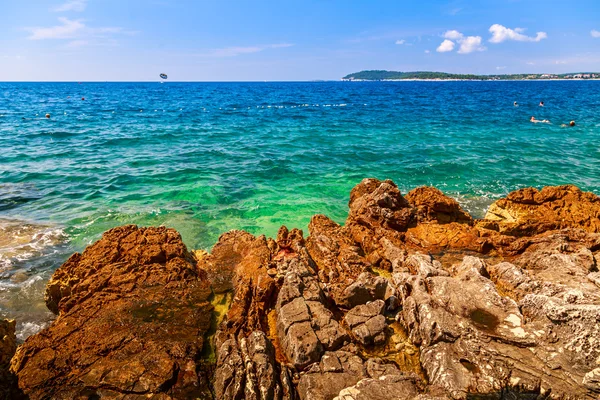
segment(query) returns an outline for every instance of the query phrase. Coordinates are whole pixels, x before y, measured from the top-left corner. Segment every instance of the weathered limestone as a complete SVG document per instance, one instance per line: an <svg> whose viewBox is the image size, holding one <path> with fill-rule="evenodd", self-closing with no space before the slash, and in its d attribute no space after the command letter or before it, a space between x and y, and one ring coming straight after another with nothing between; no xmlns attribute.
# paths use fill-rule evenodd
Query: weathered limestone
<svg viewBox="0 0 600 400"><path fill-rule="evenodd" d="M365 179L351 191L347 223L343 226L319 214L311 219L306 240L300 230L282 227L275 240L235 230L223 234L211 252L200 251L190 254L175 231L164 228L120 227L108 232L82 254L75 254L55 272L47 287L47 306L59 316L50 327L29 338L17 351L10 364L20 387L31 399L89 397L182 399L189 398L305 400L520 398L595 399L600 395L600 198L571 186L519 190L494 203L486 219L474 220L455 201L434 188L416 188L403 197L394 182ZM10 324L0 325L0 375L15 348Z"/></svg>

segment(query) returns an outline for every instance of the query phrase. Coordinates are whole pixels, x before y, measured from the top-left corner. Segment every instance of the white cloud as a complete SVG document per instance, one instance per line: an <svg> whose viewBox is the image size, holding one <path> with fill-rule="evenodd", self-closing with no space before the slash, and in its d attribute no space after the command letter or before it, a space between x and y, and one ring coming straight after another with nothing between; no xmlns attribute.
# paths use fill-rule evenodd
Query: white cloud
<svg viewBox="0 0 600 400"><path fill-rule="evenodd" d="M401 45L405 44L405 40L403 39L399 40L398 40L394 43L397 45Z"/></svg>
<svg viewBox="0 0 600 400"><path fill-rule="evenodd" d="M460 54L468 54L475 51L483 51L487 49L482 45L482 38L479 36L465 36L460 32L456 30L448 30L441 36L445 39L440 45L437 49L438 52L449 52L455 49L455 43L452 41L456 41L459 45L458 52Z"/></svg>
<svg viewBox="0 0 600 400"><path fill-rule="evenodd" d="M468 54L475 51L482 51L486 50L486 47L482 46L482 38L479 36L468 36L463 39L459 40L460 47L458 51L459 54Z"/></svg>
<svg viewBox="0 0 600 400"><path fill-rule="evenodd" d="M501 43L505 41L510 40L527 42L538 42L542 40L547 38L547 34L544 32L537 32L535 37L526 36L522 33L526 30L522 28L511 29L498 24L494 24L489 28L489 32L492 33L492 38L489 39L489 42L494 43Z"/></svg>
<svg viewBox="0 0 600 400"><path fill-rule="evenodd" d="M430 50L425 50L425 52L424 50L425 54L429 54L430 52Z"/></svg>
<svg viewBox="0 0 600 400"><path fill-rule="evenodd" d="M55 39L68 39L73 38L85 28L85 24L80 20L70 20L64 17L57 18L63 24L51 27L41 27L27 28L32 33L28 38L32 40Z"/></svg>
<svg viewBox="0 0 600 400"><path fill-rule="evenodd" d="M594 38L600 38L600 31L598 31L594 29L592 31L591 29L590 35Z"/></svg>
<svg viewBox="0 0 600 400"><path fill-rule="evenodd" d="M86 25L82 19L73 20L65 17L58 18L60 25L49 27L42 27L24 28L31 33L27 38L31 40L66 39L71 40L64 47L73 48L85 46L90 44L101 45L114 45L118 42L113 37L117 35L134 35L139 32L133 31L127 31L120 27L90 27Z"/></svg>
<svg viewBox="0 0 600 400"><path fill-rule="evenodd" d="M290 47L294 44L284 43L280 43L278 44L273 44L258 46L236 47L229 47L217 49L214 49L208 53L202 55L204 56L220 58L223 57L233 57L245 54L250 54L260 52L268 49L283 48Z"/></svg>
<svg viewBox="0 0 600 400"><path fill-rule="evenodd" d="M455 44L453 41L446 39L440 44L436 50L438 52L449 52L453 50L455 46Z"/></svg>
<svg viewBox="0 0 600 400"><path fill-rule="evenodd" d="M69 11L80 12L84 11L86 7L87 0L72 0L64 3L52 9L52 11L57 12L65 12Z"/></svg>
<svg viewBox="0 0 600 400"><path fill-rule="evenodd" d="M498 66L497 65L496 70L502 70L506 69L506 66Z"/></svg>
<svg viewBox="0 0 600 400"><path fill-rule="evenodd" d="M535 65L535 63L533 62L526 62L527 65Z"/></svg>
<svg viewBox="0 0 600 400"><path fill-rule="evenodd" d="M463 34L459 32L456 30L448 30L450 31L446 31L443 36L446 39L455 40L459 40L463 38Z"/></svg>

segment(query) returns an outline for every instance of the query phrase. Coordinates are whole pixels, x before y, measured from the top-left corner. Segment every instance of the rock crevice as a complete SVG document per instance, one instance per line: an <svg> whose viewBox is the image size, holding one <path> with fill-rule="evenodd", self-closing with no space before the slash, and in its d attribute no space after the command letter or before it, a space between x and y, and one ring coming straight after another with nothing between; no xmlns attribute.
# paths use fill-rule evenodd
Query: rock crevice
<svg viewBox="0 0 600 400"><path fill-rule="evenodd" d="M521 189L494 203L484 219L473 219L458 203L435 188L420 187L403 196L394 182L365 179L351 191L348 217L343 226L320 214L311 219L307 238L301 230L282 227L275 240L235 230L223 234L211 252L189 252L174 229L128 226L112 229L81 254L75 254L53 274L46 291L47 306L58 315L52 325L20 345L6 370L15 346L10 340L10 323L0 326L0 372L32 399L58 398L265 399L313 400L518 398L595 399L600 395L600 277L600 197L571 186ZM225 310L215 310L223 319L210 318L217 298L232 299Z"/></svg>

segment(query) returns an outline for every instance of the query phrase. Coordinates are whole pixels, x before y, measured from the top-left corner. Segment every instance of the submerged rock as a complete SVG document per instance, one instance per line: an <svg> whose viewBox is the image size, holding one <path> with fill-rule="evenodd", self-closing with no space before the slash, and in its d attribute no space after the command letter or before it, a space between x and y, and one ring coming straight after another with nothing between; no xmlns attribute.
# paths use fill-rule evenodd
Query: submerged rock
<svg viewBox="0 0 600 400"><path fill-rule="evenodd" d="M600 239L600 198L571 186L517 190L492 205L485 219L474 220L457 202L433 187L416 188L403 197L394 182L365 179L351 191L348 218L343 226L320 214L310 220L308 238L298 229L281 228L275 240L235 230L222 235L211 251L188 252L176 231L164 228L121 227L108 231L101 240L71 258L55 272L47 287L46 305L59 316L51 326L21 344L10 364L20 387L31 398L175 398L310 400L519 398L596 399L600 394ZM1 325L0 374L15 347Z"/></svg>

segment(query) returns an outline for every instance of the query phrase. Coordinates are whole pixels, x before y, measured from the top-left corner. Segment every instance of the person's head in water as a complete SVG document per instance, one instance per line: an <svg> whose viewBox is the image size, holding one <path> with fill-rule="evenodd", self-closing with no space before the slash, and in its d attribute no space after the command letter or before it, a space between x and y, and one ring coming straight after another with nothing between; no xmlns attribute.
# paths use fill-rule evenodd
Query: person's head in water
<svg viewBox="0 0 600 400"><path fill-rule="evenodd" d="M49 119L51 116L48 112L45 116L45 117Z"/></svg>
<svg viewBox="0 0 600 400"><path fill-rule="evenodd" d="M533 122L535 121L535 117L533 116L531 116L530 121Z"/></svg>
<svg viewBox="0 0 600 400"><path fill-rule="evenodd" d="M544 106L544 102L542 101L540 101L539 106L543 106L542 107Z"/></svg>
<svg viewBox="0 0 600 400"><path fill-rule="evenodd" d="M518 104L515 100L513 104L515 105L513 106L518 106Z"/></svg>
<svg viewBox="0 0 600 400"><path fill-rule="evenodd" d="M575 126L575 121L573 120L569 122L569 126Z"/></svg>

